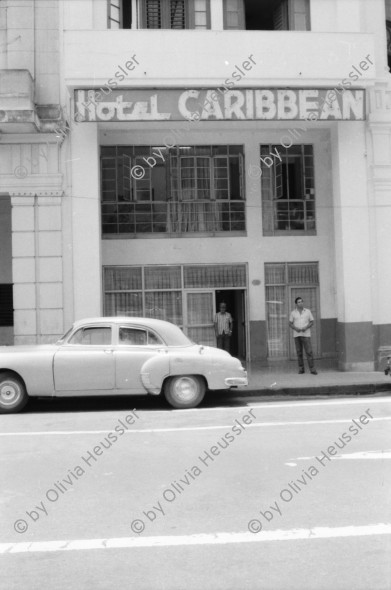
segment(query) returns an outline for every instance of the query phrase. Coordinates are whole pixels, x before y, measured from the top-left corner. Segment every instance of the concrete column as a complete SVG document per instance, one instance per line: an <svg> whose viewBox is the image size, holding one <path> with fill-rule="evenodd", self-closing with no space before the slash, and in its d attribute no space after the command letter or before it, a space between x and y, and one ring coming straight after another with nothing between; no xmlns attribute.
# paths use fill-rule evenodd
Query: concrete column
<svg viewBox="0 0 391 590"><path fill-rule="evenodd" d="M99 148L97 124L91 123L73 123L71 137L72 159L72 213L73 275L74 320L101 315L102 308L101 261L101 249L99 165Z"/></svg>
<svg viewBox="0 0 391 590"><path fill-rule="evenodd" d="M373 342L371 282L372 272L370 228L370 212L368 190L365 123L357 122L337 123L333 130L331 143L335 234L337 309L337 347L339 358L339 367L343 370L374 370L374 349Z"/></svg>
<svg viewBox="0 0 391 590"><path fill-rule="evenodd" d="M55 341L63 332L62 266L61 211L61 197L28 197L13 196L11 200L12 208L12 268L14 288L14 344L46 343Z"/></svg>
<svg viewBox="0 0 391 590"><path fill-rule="evenodd" d="M389 107L391 96L391 88L383 85L376 85L371 94L371 111L369 123L369 154L371 158L372 184L372 231L374 267L373 280L373 313L375 328L375 352L378 360L380 359L379 348L391 346L391 307L390 303L391 281L390 247L391 207L391 111Z"/></svg>

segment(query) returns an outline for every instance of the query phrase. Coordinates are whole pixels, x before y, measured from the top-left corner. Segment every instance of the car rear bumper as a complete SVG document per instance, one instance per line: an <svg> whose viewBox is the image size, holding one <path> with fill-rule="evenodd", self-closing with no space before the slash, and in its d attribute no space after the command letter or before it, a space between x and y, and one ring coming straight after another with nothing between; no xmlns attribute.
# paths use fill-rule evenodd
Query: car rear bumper
<svg viewBox="0 0 391 590"><path fill-rule="evenodd" d="M225 384L229 387L246 386L248 385L248 381L247 374L244 375L239 377L229 377L225 378Z"/></svg>

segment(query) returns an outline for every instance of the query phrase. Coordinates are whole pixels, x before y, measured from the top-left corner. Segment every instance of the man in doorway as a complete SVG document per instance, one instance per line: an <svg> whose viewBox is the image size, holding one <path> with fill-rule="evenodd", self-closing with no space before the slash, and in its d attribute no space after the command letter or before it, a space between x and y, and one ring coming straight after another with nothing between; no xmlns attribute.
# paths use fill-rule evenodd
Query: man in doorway
<svg viewBox="0 0 391 590"><path fill-rule="evenodd" d="M230 352L230 339L232 334L233 324L233 320L231 314L226 311L227 307L225 302L221 302L219 307L220 311L215 315L214 323L217 345L218 348L226 350L228 352Z"/></svg>
<svg viewBox="0 0 391 590"><path fill-rule="evenodd" d="M296 297L295 302L296 308L290 313L289 325L293 332L294 339L298 360L299 374L305 373L303 355L303 348L305 351L310 371L313 375L318 375L314 365L313 355L311 343L311 334L310 329L314 322L314 319L310 310L305 308L303 300L301 297Z"/></svg>

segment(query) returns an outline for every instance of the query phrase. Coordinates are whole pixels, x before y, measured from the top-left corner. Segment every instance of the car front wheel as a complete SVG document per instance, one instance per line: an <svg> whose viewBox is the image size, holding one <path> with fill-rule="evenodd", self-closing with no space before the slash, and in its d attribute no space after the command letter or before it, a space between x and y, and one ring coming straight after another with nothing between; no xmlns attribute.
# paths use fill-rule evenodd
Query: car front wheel
<svg viewBox="0 0 391 590"><path fill-rule="evenodd" d="M204 380L197 376L190 376L182 375L178 376L172 377L165 382L164 394L169 404L175 408L193 408L199 405L205 394L206 389Z"/></svg>
<svg viewBox="0 0 391 590"><path fill-rule="evenodd" d="M26 404L28 400L28 396L23 382L17 377L11 373L2 373L0 376L0 413L11 413L20 411Z"/></svg>

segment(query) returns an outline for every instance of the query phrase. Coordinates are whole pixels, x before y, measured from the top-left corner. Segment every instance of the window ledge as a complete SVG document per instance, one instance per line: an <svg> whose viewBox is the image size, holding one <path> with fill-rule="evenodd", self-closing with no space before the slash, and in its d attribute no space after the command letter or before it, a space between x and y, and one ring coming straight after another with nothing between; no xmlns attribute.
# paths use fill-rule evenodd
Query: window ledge
<svg viewBox="0 0 391 590"><path fill-rule="evenodd" d="M316 230L276 230L274 231L263 231L263 235L266 237L275 237L306 236L316 236L317 234Z"/></svg>
<svg viewBox="0 0 391 590"><path fill-rule="evenodd" d="M175 233L154 233L120 234L108 234L102 235L102 240L127 239L164 239L187 238L194 238L217 237L221 238L224 237L247 237L247 231L241 230L242 231L222 232L197 232Z"/></svg>

